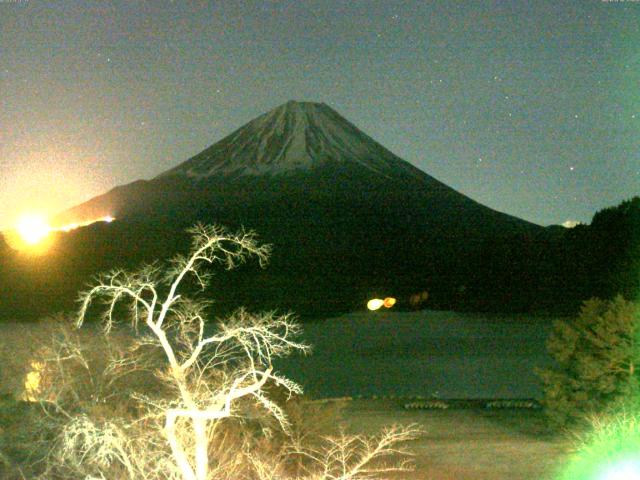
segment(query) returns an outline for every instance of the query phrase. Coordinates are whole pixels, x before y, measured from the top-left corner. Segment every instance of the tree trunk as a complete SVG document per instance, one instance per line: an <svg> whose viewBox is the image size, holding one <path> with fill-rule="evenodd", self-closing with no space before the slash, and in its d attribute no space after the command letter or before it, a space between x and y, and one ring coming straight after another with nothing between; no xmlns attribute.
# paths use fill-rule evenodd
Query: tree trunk
<svg viewBox="0 0 640 480"><path fill-rule="evenodd" d="M195 448L196 474L197 480L207 480L208 472L208 448L207 425L207 419L193 418L193 425L196 443Z"/></svg>

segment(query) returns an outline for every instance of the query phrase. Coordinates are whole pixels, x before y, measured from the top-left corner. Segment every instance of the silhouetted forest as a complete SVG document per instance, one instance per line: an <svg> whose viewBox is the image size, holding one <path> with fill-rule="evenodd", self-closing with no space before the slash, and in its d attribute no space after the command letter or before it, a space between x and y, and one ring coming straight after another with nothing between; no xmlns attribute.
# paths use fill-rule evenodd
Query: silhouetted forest
<svg viewBox="0 0 640 480"><path fill-rule="evenodd" d="M640 292L640 197L635 197L614 207L606 208L596 213L589 225L582 224L570 229L557 226L548 227L544 235L533 237L525 235L514 235L497 242L488 242L484 245L478 261L474 286L468 297L469 303L464 307L474 310L546 311L564 313L575 313L581 302L592 297L611 298L620 293L629 300L635 300Z"/></svg>
<svg viewBox="0 0 640 480"><path fill-rule="evenodd" d="M397 309L417 308L408 301L415 292L428 292L428 299L418 306L422 308L476 311L574 313L585 299L593 297L610 298L619 293L628 299L635 299L640 291L640 196L603 210L595 214L590 224L568 229L557 226L527 230L512 234L486 236L482 243L463 246L459 238L453 243L437 239L445 232L432 232L430 238L421 237L423 230L404 232L407 249L399 252L385 246L384 235L396 234L388 225L371 233L375 241L363 238L354 246L347 231L366 227L344 220L345 235L333 230L329 239L309 226L303 228L293 218L284 226L292 230L287 237L277 237L282 224L269 227L258 215L243 219L243 224L254 225L264 241L275 244L270 266L263 270L247 265L232 273L216 272L210 293L220 314L241 305L259 309L291 310L305 317L316 317L363 309L367 298L392 295L398 298ZM73 309L78 290L86 287L93 275L117 266L131 269L143 262L167 259L177 252L188 250L187 218L182 223L158 220L151 222L139 218L107 224L95 224L68 234L58 233L48 254L36 257L12 250L0 238L0 318L32 319L58 311ZM221 222L233 228L240 226L236 218ZM305 241L296 241L297 235L305 235Z"/></svg>

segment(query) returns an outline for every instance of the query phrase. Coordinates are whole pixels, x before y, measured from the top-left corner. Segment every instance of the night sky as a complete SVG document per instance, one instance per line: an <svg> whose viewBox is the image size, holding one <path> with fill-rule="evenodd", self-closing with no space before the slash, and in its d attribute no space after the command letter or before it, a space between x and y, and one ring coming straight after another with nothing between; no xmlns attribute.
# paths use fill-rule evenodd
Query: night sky
<svg viewBox="0 0 640 480"><path fill-rule="evenodd" d="M589 222L594 212L640 193L640 1L562 0L544 1L255 1L140 1L96 2L0 0L0 227L8 227L21 212L33 211L51 214L135 179L152 177L194 155L258 115L290 99L325 102L393 152L443 182L487 206L544 225L572 220Z"/></svg>

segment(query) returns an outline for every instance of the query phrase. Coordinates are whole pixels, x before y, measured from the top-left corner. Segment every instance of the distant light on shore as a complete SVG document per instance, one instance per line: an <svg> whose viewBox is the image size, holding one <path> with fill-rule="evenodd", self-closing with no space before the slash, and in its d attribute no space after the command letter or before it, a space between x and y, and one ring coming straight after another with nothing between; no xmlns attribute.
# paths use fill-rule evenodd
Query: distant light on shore
<svg viewBox="0 0 640 480"><path fill-rule="evenodd" d="M382 307L384 302L382 299L379 299L375 298L377 299L372 299L367 302L367 308L372 311L378 310L378 309Z"/></svg>
<svg viewBox="0 0 640 480"><path fill-rule="evenodd" d="M372 299L367 302L367 307L370 311L374 311L379 309L384 306L386 308L390 308L394 306L396 302L396 299L392 297L386 297L384 300L376 298Z"/></svg>
<svg viewBox="0 0 640 480"><path fill-rule="evenodd" d="M389 308L393 307L396 303L396 299L392 297L388 297L384 299L383 304L385 308Z"/></svg>

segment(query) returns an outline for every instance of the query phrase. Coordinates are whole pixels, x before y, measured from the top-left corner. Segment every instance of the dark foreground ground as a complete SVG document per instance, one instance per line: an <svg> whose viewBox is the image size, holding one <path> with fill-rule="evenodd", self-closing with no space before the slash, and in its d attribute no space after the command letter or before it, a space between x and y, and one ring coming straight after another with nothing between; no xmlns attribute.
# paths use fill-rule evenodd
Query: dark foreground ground
<svg viewBox="0 0 640 480"><path fill-rule="evenodd" d="M542 413L538 411L513 409L509 410L460 409L446 410L405 410L401 401L379 400L354 400L346 402L343 418L353 432L375 434L384 426L396 423L404 424L417 423L424 432L423 436L409 445L415 456L416 471L394 477L400 479L433 480L552 480L569 454L570 442L564 437L548 435L544 429Z"/></svg>
<svg viewBox="0 0 640 480"><path fill-rule="evenodd" d="M570 454L571 443L566 437L550 435L545 431L541 412L521 409L501 410L471 409L423 410L406 410L400 400L341 400L341 423L348 432L375 436L386 426L396 424L417 425L423 433L419 438L404 445L414 456L415 470L377 478L386 478L390 480L554 480L558 471ZM0 400L0 478L5 479L11 465L17 465L25 454L19 444L7 443L2 429L15 429L20 421L15 414L7 416L10 412Z"/></svg>

